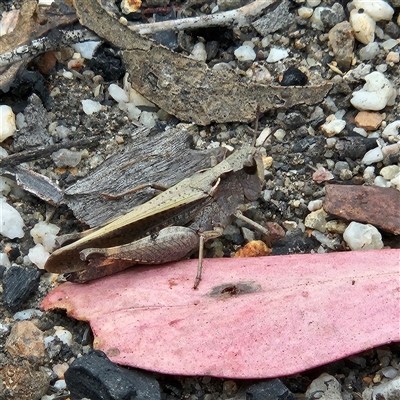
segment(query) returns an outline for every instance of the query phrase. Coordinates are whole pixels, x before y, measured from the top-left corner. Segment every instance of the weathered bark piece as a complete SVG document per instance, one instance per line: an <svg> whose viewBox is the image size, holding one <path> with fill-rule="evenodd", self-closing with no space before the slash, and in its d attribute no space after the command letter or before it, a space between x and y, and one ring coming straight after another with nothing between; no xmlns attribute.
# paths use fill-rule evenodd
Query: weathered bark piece
<svg viewBox="0 0 400 400"><path fill-rule="evenodd" d="M10 51L34 39L45 35L55 28L64 25L68 25L77 21L76 15L73 9L65 3L61 2L53 3L50 8L44 8L38 7L36 0L26 0L22 5L16 27L12 32L1 37L0 38L0 47L2 52Z"/></svg>
<svg viewBox="0 0 400 400"><path fill-rule="evenodd" d="M46 310L62 308L72 317L90 322L95 337L94 348L104 351L115 363L171 374L184 375L206 375L234 378L267 378L293 374L334 361L373 347L400 340L399 320L400 286L399 272L400 250L360 251L263 257L257 258L207 259L203 260L204 272L198 291L191 289L198 260L190 260L157 267L137 267L115 275L85 284L63 284L51 292L40 306Z"/></svg>
<svg viewBox="0 0 400 400"><path fill-rule="evenodd" d="M77 21L76 15L73 9L65 3L61 2L54 3L48 8L38 7L36 0L28 0L23 2L15 29L10 33L0 37L0 47L1 51L0 62L0 66L5 68L0 69L0 90L8 91L9 87L16 75L19 69L24 67L28 61L45 50L47 49L39 39L37 49L28 46L30 42L43 36L51 34L55 43L60 47L60 38L57 34L57 28L64 25L70 25Z"/></svg>
<svg viewBox="0 0 400 400"><path fill-rule="evenodd" d="M170 187L197 171L211 167L211 156L221 158L225 150L221 148L208 151L198 151L190 148L191 140L189 132L184 129L170 129L164 132L152 133L146 128L140 128L135 132L134 143L125 146L121 152L110 157L88 176L65 190L63 202L72 210L77 218L91 226L97 226L111 219L128 212L134 207L147 201L155 195L154 189L146 189L126 195L114 200L107 198L101 194L118 195L138 186L154 182Z"/></svg>
<svg viewBox="0 0 400 400"><path fill-rule="evenodd" d="M340 218L350 221L356 221L371 224L385 231L400 235L400 192L393 188L388 188L373 186L337 185L326 185L326 194L323 205L326 212Z"/></svg>
<svg viewBox="0 0 400 400"><path fill-rule="evenodd" d="M74 2L80 22L106 40L123 49L123 59L130 74L132 86L144 96L164 110L182 120L202 125L206 125L212 122L247 121L254 120L258 105L261 112L275 108L288 108L300 104L314 104L320 102L329 93L332 83L302 87L286 87L266 85L250 82L231 71L211 71L206 64L180 54L173 52L149 39L145 38L123 26L110 14L102 8L97 0L82 0Z"/></svg>

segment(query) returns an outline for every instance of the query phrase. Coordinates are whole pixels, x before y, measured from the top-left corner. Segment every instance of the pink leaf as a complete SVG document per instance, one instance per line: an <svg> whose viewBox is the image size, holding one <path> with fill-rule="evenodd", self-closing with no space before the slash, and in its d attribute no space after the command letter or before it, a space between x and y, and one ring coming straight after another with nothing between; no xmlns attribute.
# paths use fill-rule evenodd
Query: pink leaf
<svg viewBox="0 0 400 400"><path fill-rule="evenodd" d="M115 363L171 374L194 375L207 375L235 378L264 378L292 374L336 360L372 347L400 340L400 250L387 250L226 259L205 259L203 277L198 290L192 290L197 261L191 260L154 267L136 267L113 276L83 284L65 283L54 290L43 300L42 307L46 310L65 308L70 316L82 320L90 321L95 337L95 347L104 351Z"/></svg>

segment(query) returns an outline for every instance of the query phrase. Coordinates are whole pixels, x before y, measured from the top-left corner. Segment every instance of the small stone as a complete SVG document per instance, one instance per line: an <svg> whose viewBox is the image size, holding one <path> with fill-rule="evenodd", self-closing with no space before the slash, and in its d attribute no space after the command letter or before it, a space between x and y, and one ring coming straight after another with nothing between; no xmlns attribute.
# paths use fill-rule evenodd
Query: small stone
<svg viewBox="0 0 400 400"><path fill-rule="evenodd" d="M315 182L320 183L330 180L334 179L334 175L328 170L323 167L319 167L313 174L312 177Z"/></svg>
<svg viewBox="0 0 400 400"><path fill-rule="evenodd" d="M346 121L340 119L336 119L332 121L325 123L321 125L321 129L325 134L326 136L330 137L334 136L338 134L344 129L346 125Z"/></svg>
<svg viewBox="0 0 400 400"><path fill-rule="evenodd" d="M355 122L357 126L362 128L366 130L367 131L374 131L378 129L382 122L382 117L380 113L374 112L361 111L356 115L355 120Z"/></svg>
<svg viewBox="0 0 400 400"><path fill-rule="evenodd" d="M390 187L390 183L384 178L381 176L377 176L374 180L374 185L380 187Z"/></svg>
<svg viewBox="0 0 400 400"><path fill-rule="evenodd" d="M398 190L400 190L400 173L398 174L393 178L390 181L393 187L394 187Z"/></svg>
<svg viewBox="0 0 400 400"><path fill-rule="evenodd" d="M91 115L100 111L102 106L101 105L99 102L88 99L84 100L81 100L81 101L83 108L84 113L88 115Z"/></svg>
<svg viewBox="0 0 400 400"><path fill-rule="evenodd" d="M364 44L373 43L375 36L375 30L376 22L366 13L361 10L352 10L350 14L350 23L353 29L355 38L360 42Z"/></svg>
<svg viewBox="0 0 400 400"><path fill-rule="evenodd" d="M400 166L396 165L391 165L389 166L383 167L380 172L380 175L386 179L386 180L390 180L394 178L400 171Z"/></svg>
<svg viewBox="0 0 400 400"><path fill-rule="evenodd" d="M0 213L1 217L0 226L0 234L9 238L10 239L20 238L24 237L24 233L23 229L24 227L24 223L21 216L17 210L7 203L5 198L1 197L0 200Z"/></svg>
<svg viewBox="0 0 400 400"><path fill-rule="evenodd" d="M288 51L286 49L276 48L271 48L268 57L266 61L269 63L273 63L281 60L288 57L289 55Z"/></svg>
<svg viewBox="0 0 400 400"><path fill-rule="evenodd" d="M1 388L1 392L3 398L23 400L38 400L43 399L47 391L48 391L50 378L44 369L37 367L35 367L28 363L24 363L23 365L15 365L9 364L0 370L0 379L3 383ZM4 397L4 393L13 393L8 397Z"/></svg>
<svg viewBox="0 0 400 400"><path fill-rule="evenodd" d="M383 158L382 148L378 147L368 151L364 156L361 162L366 165L370 165L374 163L376 163L383 160L384 156Z"/></svg>
<svg viewBox="0 0 400 400"><path fill-rule="evenodd" d="M121 5L121 10L123 14L127 15L131 13L133 13L139 10L142 4L142 1L140 0L122 0Z"/></svg>
<svg viewBox="0 0 400 400"><path fill-rule="evenodd" d="M276 378L275 379L271 379L251 385L246 391L246 399L259 400L274 400L278 399L283 400L296 400L296 396L284 385L280 379Z"/></svg>
<svg viewBox="0 0 400 400"><path fill-rule="evenodd" d="M312 229L315 229L323 233L326 231L326 219L328 215L323 208L320 209L312 212L306 216L305 221L305 226Z"/></svg>
<svg viewBox="0 0 400 400"><path fill-rule="evenodd" d="M393 8L384 0L354 0L353 3L357 10L363 10L376 21L385 20L389 21L392 19L394 12Z"/></svg>
<svg viewBox="0 0 400 400"><path fill-rule="evenodd" d="M316 9L315 7L313 14L310 19L312 28L319 30L323 30L325 29L321 16L323 11L329 10L329 8L327 7L317 7Z"/></svg>
<svg viewBox="0 0 400 400"><path fill-rule="evenodd" d="M61 327L56 327L56 330L54 336L58 338L60 341L66 345L70 346L72 343L72 335L70 331Z"/></svg>
<svg viewBox="0 0 400 400"><path fill-rule="evenodd" d="M26 268L20 267L16 265L12 265L5 273L3 279L3 302L12 312L16 312L18 308L30 295L32 293L36 291L39 285L40 273L37 269L32 267Z"/></svg>
<svg viewBox="0 0 400 400"><path fill-rule="evenodd" d="M30 321L18 321L13 326L5 344L5 349L12 355L17 355L29 358L31 357L37 360L42 360L45 356L44 336L42 331L36 327L36 325Z"/></svg>
<svg viewBox="0 0 400 400"><path fill-rule="evenodd" d="M306 19L310 18L311 17L313 13L313 9L311 7L307 7L303 6L298 9L298 14L301 18Z"/></svg>
<svg viewBox="0 0 400 400"><path fill-rule="evenodd" d="M264 37L279 30L283 30L294 22L295 19L293 14L291 11L291 3L287 0L283 0L278 3L276 7L275 7L263 16L252 23L253 26L257 31L261 37Z"/></svg>
<svg viewBox="0 0 400 400"><path fill-rule="evenodd" d="M81 159L81 153L77 151L73 151L66 149L61 149L51 154L51 157L57 167L75 167L80 163Z"/></svg>
<svg viewBox="0 0 400 400"><path fill-rule="evenodd" d="M223 11L236 9L241 7L242 5L241 0L217 0L217 4L219 8L220 11Z"/></svg>
<svg viewBox="0 0 400 400"><path fill-rule="evenodd" d="M374 59L379 53L380 52L379 45L377 42L372 42L361 48L359 53L361 61L368 61Z"/></svg>
<svg viewBox="0 0 400 400"><path fill-rule="evenodd" d="M139 118L139 122L145 126L145 127L150 128L154 127L156 124L156 117L155 113L152 112L142 111Z"/></svg>
<svg viewBox="0 0 400 400"><path fill-rule="evenodd" d="M223 394L229 398L235 397L238 390L238 388L236 382L232 380L228 380L223 383Z"/></svg>
<svg viewBox="0 0 400 400"><path fill-rule="evenodd" d="M83 58L87 59L92 59L94 53L96 49L100 44L102 42L96 41L87 41L85 42L72 44L72 48L76 51L80 53Z"/></svg>
<svg viewBox="0 0 400 400"><path fill-rule="evenodd" d="M390 136L395 137L400 136L399 130L400 128L400 120L398 120L391 123L386 126L382 133L382 137L385 138L389 138Z"/></svg>
<svg viewBox="0 0 400 400"><path fill-rule="evenodd" d="M389 80L381 72L375 71L365 76L366 83L362 89L357 91L353 92L353 96L350 101L353 106L359 110L368 110L377 111L381 110L388 105L390 106L394 104L396 96L396 91Z"/></svg>
<svg viewBox="0 0 400 400"><path fill-rule="evenodd" d="M16 120L15 115L10 107L6 105L0 105L0 142L2 142L9 137L13 135L16 130Z"/></svg>
<svg viewBox="0 0 400 400"><path fill-rule="evenodd" d="M22 321L25 320L31 320L34 318L40 318L43 314L43 312L37 309L28 309L17 312L13 315L13 319L16 320Z"/></svg>
<svg viewBox="0 0 400 400"><path fill-rule="evenodd" d="M329 232L334 233L343 234L346 228L347 228L347 224L343 221L337 220L331 220L326 223L326 230Z"/></svg>
<svg viewBox="0 0 400 400"><path fill-rule="evenodd" d="M30 233L34 241L37 245L39 243L43 245L43 246L46 251L53 251L55 246L56 237L60 229L58 226L44 221L40 221L32 228Z"/></svg>
<svg viewBox="0 0 400 400"><path fill-rule="evenodd" d="M377 229L373 225L369 224L363 224L352 221L349 225L345 231L343 237L346 242L351 249L352 250L366 250L379 249L383 248L383 244L381 235Z"/></svg>
<svg viewBox="0 0 400 400"><path fill-rule="evenodd" d="M351 67L353 56L353 51L355 42L353 34L353 30L349 22L345 21L334 26L329 32L329 44L331 47L335 56L335 59L339 67L340 68L346 71Z"/></svg>
<svg viewBox="0 0 400 400"><path fill-rule="evenodd" d="M327 213L342 219L349 221L356 221L373 225L385 231L400 235L400 215L398 211L399 198L399 194L397 190L393 188L385 188L373 186L343 185L336 185L332 184L325 187L326 193L323 206Z"/></svg>
<svg viewBox="0 0 400 400"><path fill-rule="evenodd" d="M45 250L44 246L41 244L36 244L33 248L29 249L28 256L30 261L38 267L38 268L43 269L46 262L50 255L50 253L49 252Z"/></svg>
<svg viewBox="0 0 400 400"><path fill-rule="evenodd" d="M312 212L318 210L322 208L322 200L320 199L316 200L313 200L309 202L307 206L308 210Z"/></svg>
<svg viewBox="0 0 400 400"><path fill-rule="evenodd" d="M281 86L303 86L307 84L308 80L308 78L306 74L298 69L298 68L291 66L284 72L283 77L280 83Z"/></svg>
<svg viewBox="0 0 400 400"><path fill-rule="evenodd" d="M326 400L342 400L343 398L341 394L341 386L334 376L324 373L319 376L319 377L312 381L305 394L305 397L307 400L315 398L314 394L316 393L320 394L318 398Z"/></svg>
<svg viewBox="0 0 400 400"><path fill-rule="evenodd" d="M307 6L314 8L318 6L321 2L321 0L307 0L306 3Z"/></svg>
<svg viewBox="0 0 400 400"><path fill-rule="evenodd" d="M72 397L95 399L104 398L104 393L107 393L107 400L133 399L135 398L143 400L160 400L161 396L158 382L151 375L139 370L130 370L124 369L113 363L109 360L103 352L99 351L94 351L89 354L76 359L64 374L66 383ZM91 381L90 385L86 384Z"/></svg>
<svg viewBox="0 0 400 400"><path fill-rule="evenodd" d="M391 366L386 367L382 368L382 373L386 378L393 379L397 376L398 372L399 371L395 368ZM399 387L400 389L400 384Z"/></svg>
<svg viewBox="0 0 400 400"><path fill-rule="evenodd" d="M254 61L256 57L256 54L252 47L245 45L246 46L241 46L237 48L234 52L235 57L240 61Z"/></svg>
<svg viewBox="0 0 400 400"><path fill-rule="evenodd" d="M337 175L341 175L339 174L344 170L349 169L349 164L347 162L341 161L339 161L335 163L335 167L334 168L333 173Z"/></svg>
<svg viewBox="0 0 400 400"><path fill-rule="evenodd" d="M386 58L386 62L389 63L394 63L396 64L400 62L400 53L398 52L390 51L392 52L389 52Z"/></svg>
<svg viewBox="0 0 400 400"><path fill-rule="evenodd" d="M203 42L199 42L194 45L194 46L191 53L191 57L192 57L197 60L204 62L207 60L207 54L205 45Z"/></svg>
<svg viewBox="0 0 400 400"><path fill-rule="evenodd" d="M344 21L346 20L346 15L343 6L338 2L334 2L331 7L325 8L325 9L321 11L321 20L324 26L328 28L332 28Z"/></svg>
<svg viewBox="0 0 400 400"><path fill-rule="evenodd" d="M124 89L115 84L111 84L108 89L108 91L110 95L115 101L119 103L122 102L128 102L129 100L129 98L127 94Z"/></svg>

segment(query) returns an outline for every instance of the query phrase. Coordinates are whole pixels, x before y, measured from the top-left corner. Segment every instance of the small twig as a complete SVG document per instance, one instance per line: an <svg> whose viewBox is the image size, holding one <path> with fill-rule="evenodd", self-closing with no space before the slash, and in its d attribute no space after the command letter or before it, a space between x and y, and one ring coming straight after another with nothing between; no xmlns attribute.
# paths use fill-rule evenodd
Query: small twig
<svg viewBox="0 0 400 400"><path fill-rule="evenodd" d="M100 140L100 137L95 136L87 138L78 140L64 143L58 143L53 145L45 146L38 147L33 150L24 151L19 153L13 154L4 158L0 159L0 168L16 166L22 163L31 161L45 157L61 149L75 147L81 147L85 146L90 147L96 146Z"/></svg>
<svg viewBox="0 0 400 400"><path fill-rule="evenodd" d="M247 5L237 9L219 13L191 18L173 20L158 22L142 25L130 25L129 27L132 31L137 32L143 35L147 35L170 30L196 29L214 26L224 26L236 24L240 27L250 23L251 19L259 15L268 7L275 3L278 0L255 0L255 1Z"/></svg>

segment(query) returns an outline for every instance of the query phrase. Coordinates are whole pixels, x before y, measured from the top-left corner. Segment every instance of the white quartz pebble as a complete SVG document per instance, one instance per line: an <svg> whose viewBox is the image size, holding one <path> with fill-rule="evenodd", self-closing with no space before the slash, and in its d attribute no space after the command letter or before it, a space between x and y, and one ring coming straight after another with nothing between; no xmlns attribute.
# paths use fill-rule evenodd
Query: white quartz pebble
<svg viewBox="0 0 400 400"><path fill-rule="evenodd" d="M10 107L6 105L0 105L0 142L2 142L9 137L13 135L16 130L16 128L15 115Z"/></svg>
<svg viewBox="0 0 400 400"><path fill-rule="evenodd" d="M368 151L364 156L362 160L362 163L368 165L372 165L370 164L376 163L383 160L383 155L382 151L380 147L378 147Z"/></svg>
<svg viewBox="0 0 400 400"><path fill-rule="evenodd" d="M399 131L400 129L400 120L398 120L391 123L386 126L382 133L382 137L385 138L387 138L391 136L394 137L396 137L400 135Z"/></svg>
<svg viewBox="0 0 400 400"><path fill-rule="evenodd" d="M345 127L346 125L346 121L337 119L334 120L330 122L326 123L325 123L321 126L321 130L329 137L331 137L335 135L340 133Z"/></svg>
<svg viewBox="0 0 400 400"><path fill-rule="evenodd" d="M88 59L92 59L94 52L101 42L97 41L88 41L84 42L72 44L72 47L75 51L80 53L83 58Z"/></svg>
<svg viewBox="0 0 400 400"><path fill-rule="evenodd" d="M5 198L0 198L0 213L1 217L0 224L0 234L10 239L18 238L22 238L24 235L23 226L24 228L24 223L21 216L18 211L6 202Z"/></svg>
<svg viewBox="0 0 400 400"><path fill-rule="evenodd" d="M84 113L88 115L99 112L101 109L101 105L99 102L88 99L84 100L81 100L81 101L83 108Z"/></svg>
<svg viewBox="0 0 400 400"><path fill-rule="evenodd" d="M360 14L359 10L352 10L350 14L350 24L353 29L355 38L360 42L364 44L372 43L374 41L375 33L375 29L376 23L373 18L366 13L362 11Z"/></svg>
<svg viewBox="0 0 400 400"><path fill-rule="evenodd" d="M9 260L8 255L5 253L0 253L0 265L1 265L7 268L11 267L11 264Z"/></svg>
<svg viewBox="0 0 400 400"><path fill-rule="evenodd" d="M272 48L269 53L268 57L266 61L269 63L273 63L281 60L288 57L289 55L288 51L286 49L276 48Z"/></svg>
<svg viewBox="0 0 400 400"><path fill-rule="evenodd" d="M38 268L43 269L46 262L50 255L50 253L49 252L45 250L44 246L41 244L36 244L33 248L29 249L28 256L30 261L35 264Z"/></svg>
<svg viewBox="0 0 400 400"><path fill-rule="evenodd" d="M34 227L31 229L30 234L34 240L35 244L41 244L44 246L45 250L49 252L53 250L55 246L55 239L60 229L59 227L53 224L43 221L39 221L41 222L36 223Z"/></svg>
<svg viewBox="0 0 400 400"><path fill-rule="evenodd" d="M360 9L364 10L368 15L376 21L384 20L388 21L392 19L394 12L393 8L386 2L382 0L354 0L353 3L357 10Z"/></svg>
<svg viewBox="0 0 400 400"><path fill-rule="evenodd" d="M381 72L375 71L365 76L366 83L362 89L357 91L353 92L353 96L350 101L353 106L359 110L370 110L377 111L381 110L388 105L390 106L394 104L396 96L396 91L389 80Z"/></svg>
<svg viewBox="0 0 400 400"><path fill-rule="evenodd" d="M252 47L247 45L243 46L241 46L234 51L234 54L236 58L240 61L251 61L255 60L256 56L256 54Z"/></svg>
<svg viewBox="0 0 400 400"><path fill-rule="evenodd" d="M148 128L152 128L153 127L156 125L156 117L155 113L144 111L143 111L140 116L139 121L141 123Z"/></svg>
<svg viewBox="0 0 400 400"><path fill-rule="evenodd" d="M374 180L374 185L380 187L388 187L392 186L390 184L386 179L381 176L377 176Z"/></svg>
<svg viewBox="0 0 400 400"><path fill-rule="evenodd" d="M191 56L197 60L205 62L207 59L207 54L205 46L203 42L199 42L195 44L191 53Z"/></svg>
<svg viewBox="0 0 400 400"><path fill-rule="evenodd" d="M4 195L5 196L9 194L11 190L15 183L14 181L8 178L0 176L0 195Z"/></svg>
<svg viewBox="0 0 400 400"><path fill-rule="evenodd" d="M360 250L379 249L383 248L383 244L381 235L377 228L370 224L364 224L352 221L349 225L344 232L343 237L349 247L353 250Z"/></svg>
<svg viewBox="0 0 400 400"><path fill-rule="evenodd" d="M111 97L117 102L128 102L129 100L128 96L124 89L115 84L111 84L108 89L108 91Z"/></svg>
<svg viewBox="0 0 400 400"><path fill-rule="evenodd" d="M321 208L323 203L324 202L320 199L316 199L318 200L313 200L308 203L307 207L310 212L315 211Z"/></svg>

